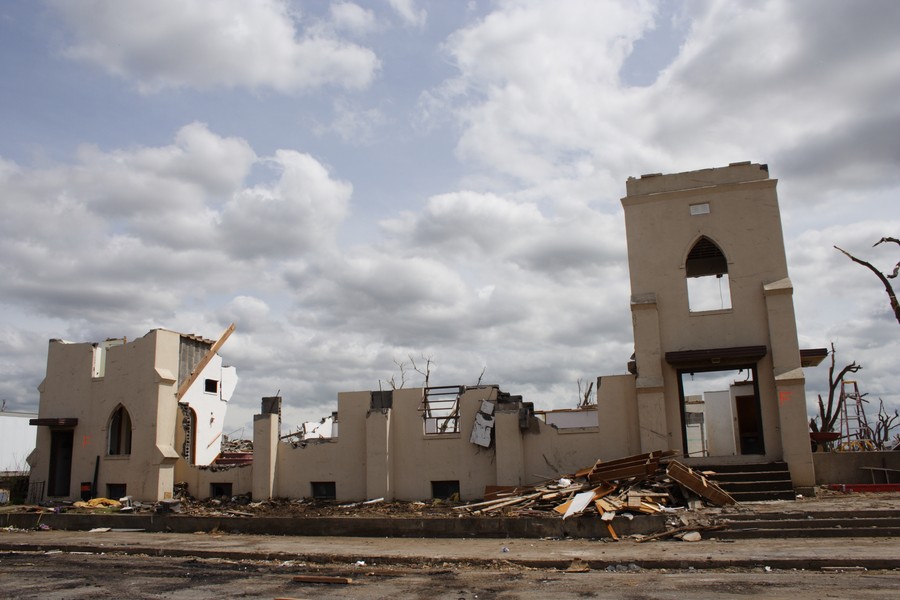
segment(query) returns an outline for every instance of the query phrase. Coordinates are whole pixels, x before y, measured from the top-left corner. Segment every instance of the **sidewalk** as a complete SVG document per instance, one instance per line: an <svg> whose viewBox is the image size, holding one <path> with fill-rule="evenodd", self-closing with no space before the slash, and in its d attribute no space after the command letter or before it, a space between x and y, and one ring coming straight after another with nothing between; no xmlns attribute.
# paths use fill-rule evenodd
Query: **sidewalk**
<svg viewBox="0 0 900 600"><path fill-rule="evenodd" d="M426 567L455 565L485 567L506 563L527 567L565 569L578 558L594 569L634 565L647 569L707 569L767 567L783 569L819 569L823 567L864 567L868 569L900 569L900 539L882 538L787 539L722 541L704 540L699 542L665 541L638 543L631 540L608 542L579 539L437 539L272 536L257 535L148 533L144 532L15 531L0 530L0 551L120 553L160 556L293 561L328 564L353 565L362 560L368 566L396 565Z"/></svg>

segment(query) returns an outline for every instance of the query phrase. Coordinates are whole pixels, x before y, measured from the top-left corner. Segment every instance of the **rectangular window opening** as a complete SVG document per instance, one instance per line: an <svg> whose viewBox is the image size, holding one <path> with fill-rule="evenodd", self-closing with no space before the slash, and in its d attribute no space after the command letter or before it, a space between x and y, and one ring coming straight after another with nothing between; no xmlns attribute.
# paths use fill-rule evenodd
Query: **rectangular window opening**
<svg viewBox="0 0 900 600"><path fill-rule="evenodd" d="M697 312L732 309L729 278L727 272L719 274L687 278L689 308L690 312Z"/></svg>
<svg viewBox="0 0 900 600"><path fill-rule="evenodd" d="M459 399L464 389L458 386L445 386L443 387L431 387L424 390L423 408L424 426L425 433L430 435L453 434L459 433Z"/></svg>
<svg viewBox="0 0 900 600"><path fill-rule="evenodd" d="M233 484L229 482L222 482L220 483L210 483L210 497L215 498L226 497L230 498L232 495Z"/></svg>
<svg viewBox="0 0 900 600"><path fill-rule="evenodd" d="M218 384L219 384L218 380L212 379L205 379L205 393L218 393Z"/></svg>
<svg viewBox="0 0 900 600"><path fill-rule="evenodd" d="M107 483L106 486L106 497L110 499L117 500L126 496L126 484L120 483Z"/></svg>
<svg viewBox="0 0 900 600"><path fill-rule="evenodd" d="M334 481L327 481L325 482L311 482L311 494L314 499L321 500L336 500L336 485Z"/></svg>
<svg viewBox="0 0 900 600"><path fill-rule="evenodd" d="M432 491L432 498L446 500L459 500L460 489L459 480L447 480L443 481L431 481Z"/></svg>

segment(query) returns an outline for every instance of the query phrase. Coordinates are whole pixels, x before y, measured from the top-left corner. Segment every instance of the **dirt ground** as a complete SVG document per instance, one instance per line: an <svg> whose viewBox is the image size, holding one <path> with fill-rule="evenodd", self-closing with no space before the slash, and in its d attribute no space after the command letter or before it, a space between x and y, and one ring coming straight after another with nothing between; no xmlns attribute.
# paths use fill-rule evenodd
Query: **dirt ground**
<svg viewBox="0 0 900 600"><path fill-rule="evenodd" d="M757 569L708 571L682 570L642 570L632 565L617 565L618 570L578 572L505 566L490 569L436 565L418 569L352 565L308 565L297 562L178 558L100 554L11 552L0 554L0 598L55 600L154 598L197 600L232 598L310 598L454 600L608 598L632 600L681 600L689 597L719 599L758 597L809 600L825 598L879 598L900 597L900 571L856 571L827 573L810 571ZM352 578L350 585L294 583L293 575L318 574Z"/></svg>

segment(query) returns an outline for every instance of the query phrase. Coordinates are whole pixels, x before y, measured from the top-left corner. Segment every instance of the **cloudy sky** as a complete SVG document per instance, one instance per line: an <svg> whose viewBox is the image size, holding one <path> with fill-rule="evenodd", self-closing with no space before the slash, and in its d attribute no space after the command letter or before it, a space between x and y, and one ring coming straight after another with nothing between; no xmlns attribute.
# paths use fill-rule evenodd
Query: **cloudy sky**
<svg viewBox="0 0 900 600"><path fill-rule="evenodd" d="M49 338L85 341L141 336L157 326L217 338L231 321L238 328L221 353L241 376L226 428L240 436L264 396L282 392L287 426L331 413L339 390L376 389L399 374L396 362L433 358L432 384L474 384L479 376L548 409L577 403L577 380L623 372L633 348L621 197L627 176L705 168L746 160L767 163L778 184L802 347L838 346L838 362L859 361L861 391L900 405L900 333L878 279L831 248L835 243L887 269L899 258L897 246L871 246L883 235L900 235L900 4L894 0L660 1L222 0L8 0L0 8L0 387L8 409L36 409ZM827 384L822 367L808 371L810 398ZM410 373L408 385L421 385L421 375Z"/></svg>

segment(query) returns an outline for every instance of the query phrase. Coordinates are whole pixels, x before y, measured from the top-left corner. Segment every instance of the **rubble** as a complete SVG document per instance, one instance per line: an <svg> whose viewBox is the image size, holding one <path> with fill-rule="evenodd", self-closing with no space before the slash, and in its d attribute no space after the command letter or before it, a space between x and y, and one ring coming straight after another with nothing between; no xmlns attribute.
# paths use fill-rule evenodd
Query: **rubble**
<svg viewBox="0 0 900 600"><path fill-rule="evenodd" d="M416 501L387 501L382 497L347 504L331 500L277 498L254 501L249 494L199 500L192 497L186 483L176 484L174 498L154 503L137 502L128 497L119 501L103 498L43 507L20 507L33 512L91 512L172 513L201 517L251 518L258 516L275 516L293 518L325 517L390 518L445 518L449 515L465 518L493 517L576 518L601 518L611 538L618 540L615 519L631 520L640 514L669 516L665 531L649 536L641 536L640 542L675 537L691 541L697 535L681 535L693 532L697 533L722 528L706 516L691 512L691 506L727 506L735 504L734 500L701 472L694 471L676 460L674 451L659 451L610 461L599 461L590 467L535 485L511 487L488 486L483 501L460 503L457 496L448 500Z"/></svg>
<svg viewBox="0 0 900 600"><path fill-rule="evenodd" d="M232 439L226 434L222 436L221 451L223 453L253 453L253 441L246 439Z"/></svg>
<svg viewBox="0 0 900 600"><path fill-rule="evenodd" d="M538 485L507 488L493 486L486 491L486 501L456 506L453 510L474 515L501 514L505 516L546 516L561 515L564 519L583 514L595 514L610 522L617 514L633 518L633 513L654 514L687 508L689 502L697 496L716 506L735 505L734 499L706 477L674 460L675 451L660 451L605 462L599 461L591 467ZM610 535L616 536L609 523Z"/></svg>

